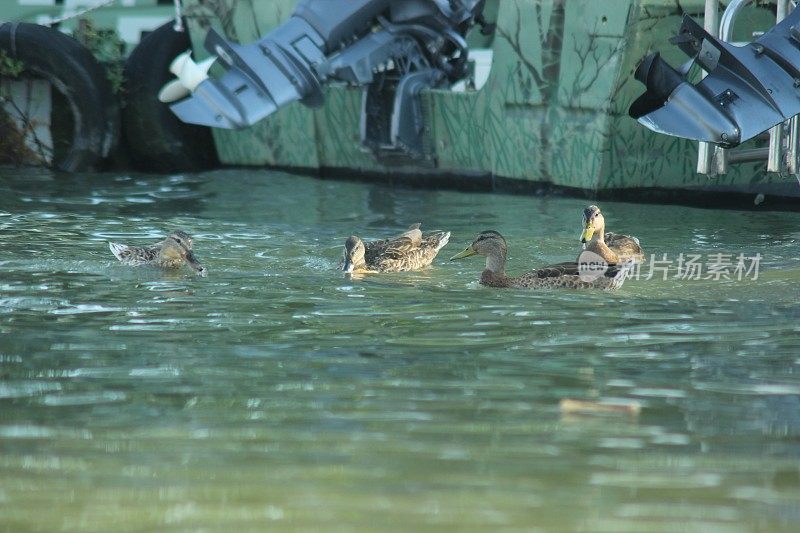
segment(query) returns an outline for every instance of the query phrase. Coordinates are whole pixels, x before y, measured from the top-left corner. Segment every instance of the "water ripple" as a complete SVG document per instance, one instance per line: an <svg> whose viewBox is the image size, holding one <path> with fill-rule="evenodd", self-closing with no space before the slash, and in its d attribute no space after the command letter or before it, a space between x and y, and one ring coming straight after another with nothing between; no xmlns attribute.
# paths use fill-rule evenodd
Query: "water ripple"
<svg viewBox="0 0 800 533"><path fill-rule="evenodd" d="M507 236L510 274L574 256L584 200L394 188L382 185L321 180L254 169L163 176L51 173L2 169L0 183L0 492L0 530L128 530L264 528L265 519L279 521L287 530L368 529L378 523L397 529L658 531L680 529L797 531L800 441L800 306L797 302L798 213L740 212L603 202L610 230L636 233L652 253L761 253L764 269L757 281L629 280L619 292L492 290L478 284L482 260L446 261L483 229L494 227ZM391 236L417 221L452 231L452 242L429 269L420 272L347 278L338 269L344 239L355 232L368 239ZM209 269L209 277L118 264L105 243L151 244L178 227L193 235L196 255ZM639 416L601 413L607 404ZM720 215L736 217L736 231L720 223ZM561 412L571 400L585 412Z"/></svg>

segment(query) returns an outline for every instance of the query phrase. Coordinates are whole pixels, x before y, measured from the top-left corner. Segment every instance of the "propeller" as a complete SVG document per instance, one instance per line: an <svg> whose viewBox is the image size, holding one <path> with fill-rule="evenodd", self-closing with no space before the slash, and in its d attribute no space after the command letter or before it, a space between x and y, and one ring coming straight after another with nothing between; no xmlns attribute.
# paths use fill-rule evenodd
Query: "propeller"
<svg viewBox="0 0 800 533"><path fill-rule="evenodd" d="M208 71L217 58L212 56L196 64L190 57L191 51L186 51L175 58L172 62L169 69L177 78L165 84L159 92L158 99L164 103L172 103L182 99L190 95L196 88L199 84L208 78Z"/></svg>

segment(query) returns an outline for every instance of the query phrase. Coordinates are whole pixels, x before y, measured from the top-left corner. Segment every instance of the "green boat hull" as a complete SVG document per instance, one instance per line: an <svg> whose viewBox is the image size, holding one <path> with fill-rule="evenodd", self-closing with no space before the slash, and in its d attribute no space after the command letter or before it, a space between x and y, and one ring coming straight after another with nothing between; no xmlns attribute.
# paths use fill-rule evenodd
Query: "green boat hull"
<svg viewBox="0 0 800 533"><path fill-rule="evenodd" d="M491 49L493 58L487 82L477 91L432 90L424 92L426 158L402 163L381 161L360 144L361 88L328 86L325 105L315 110L296 103L244 131L215 130L214 135L220 159L225 164L277 167L309 171L386 176L432 176L467 184L476 177L524 186L543 186L597 193L637 194L644 191L760 193L785 197L800 196L796 180L766 172L765 162L732 165L729 173L712 179L696 173L698 143L656 134L644 128L626 114L630 104L644 89L632 76L637 63L648 51L661 50L666 60L676 65L686 59L667 41L678 28L683 13L702 19L704 1L659 0L489 0L486 17L498 23L494 35L487 37L474 30L470 37L471 47ZM218 28L230 38L248 44L290 16L295 0L252 2L186 0L185 9L196 53L203 58L202 42L210 25ZM753 7L738 20L735 40L750 40L753 31L769 29L775 22L770 9Z"/></svg>

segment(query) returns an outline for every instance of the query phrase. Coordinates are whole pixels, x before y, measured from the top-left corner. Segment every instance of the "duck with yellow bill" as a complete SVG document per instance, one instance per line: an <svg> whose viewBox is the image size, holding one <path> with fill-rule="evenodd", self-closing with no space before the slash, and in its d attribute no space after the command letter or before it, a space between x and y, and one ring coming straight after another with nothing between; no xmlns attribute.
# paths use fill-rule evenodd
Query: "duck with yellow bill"
<svg viewBox="0 0 800 533"><path fill-rule="evenodd" d="M584 289L591 288L611 290L621 287L632 264L630 262L620 265L603 265L603 269L588 271L582 270L579 262L567 262L541 267L516 277L508 276L505 271L507 256L507 244L505 239L498 231L488 230L480 233L466 249L452 257L450 261L477 255L486 257L485 267L480 278L480 284L490 287L503 288L543 289L558 288Z"/></svg>
<svg viewBox="0 0 800 533"><path fill-rule="evenodd" d="M638 238L605 231L605 218L597 205L591 205L583 210L583 227L580 241L584 244L584 249L599 255L605 261L610 264L618 264L630 260L636 263L644 262L645 257Z"/></svg>

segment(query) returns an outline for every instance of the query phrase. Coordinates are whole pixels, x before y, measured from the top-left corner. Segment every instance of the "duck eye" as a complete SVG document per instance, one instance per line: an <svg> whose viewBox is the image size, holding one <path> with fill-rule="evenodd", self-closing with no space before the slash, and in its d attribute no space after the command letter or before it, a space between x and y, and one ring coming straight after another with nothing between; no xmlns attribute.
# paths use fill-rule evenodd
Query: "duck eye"
<svg viewBox="0 0 800 533"><path fill-rule="evenodd" d="M175 239L178 244L182 244L182 242L180 238L175 238Z"/></svg>

